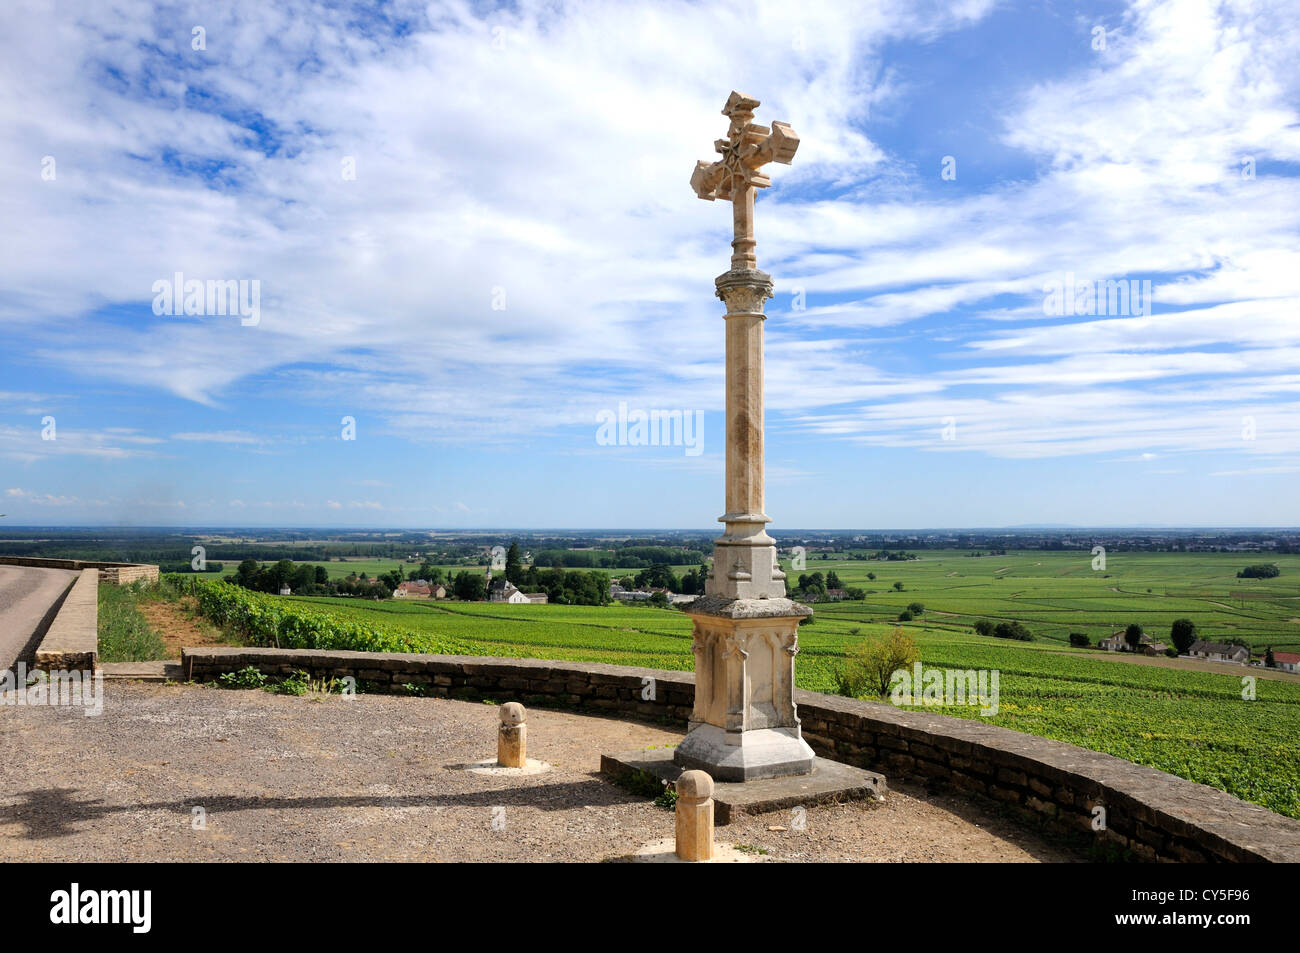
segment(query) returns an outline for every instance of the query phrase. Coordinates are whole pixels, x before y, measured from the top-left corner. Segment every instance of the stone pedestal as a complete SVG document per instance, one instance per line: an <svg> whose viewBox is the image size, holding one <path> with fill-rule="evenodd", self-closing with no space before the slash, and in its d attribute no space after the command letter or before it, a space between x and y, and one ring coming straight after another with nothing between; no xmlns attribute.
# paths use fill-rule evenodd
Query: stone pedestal
<svg viewBox="0 0 1300 953"><path fill-rule="evenodd" d="M798 621L811 615L811 610L786 598L736 599L705 595L686 610L693 620L696 682L695 701L688 733L675 751L674 760L680 767L702 769L719 781L741 781L809 774L813 771L815 755L802 736L793 695L794 658L797 653Z"/></svg>

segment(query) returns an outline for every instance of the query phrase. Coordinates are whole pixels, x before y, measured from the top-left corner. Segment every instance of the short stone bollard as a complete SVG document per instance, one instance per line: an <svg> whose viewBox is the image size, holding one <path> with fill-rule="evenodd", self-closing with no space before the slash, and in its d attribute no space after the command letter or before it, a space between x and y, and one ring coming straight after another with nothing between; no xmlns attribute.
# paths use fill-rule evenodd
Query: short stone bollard
<svg viewBox="0 0 1300 953"><path fill-rule="evenodd" d="M498 765L503 767L522 768L526 766L526 735L525 708L517 702L509 702L500 707L500 724L498 738Z"/></svg>
<svg viewBox="0 0 1300 953"><path fill-rule="evenodd" d="M714 790L714 781L706 772L699 770L689 770L682 773L676 783L676 856L683 861L710 861L714 855L714 804L712 797Z"/></svg>

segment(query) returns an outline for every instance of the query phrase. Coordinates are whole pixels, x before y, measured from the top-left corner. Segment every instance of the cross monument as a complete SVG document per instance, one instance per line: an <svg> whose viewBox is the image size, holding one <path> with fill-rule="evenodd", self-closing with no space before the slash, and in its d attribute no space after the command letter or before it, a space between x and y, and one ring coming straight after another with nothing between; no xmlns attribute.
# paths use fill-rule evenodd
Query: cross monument
<svg viewBox="0 0 1300 953"><path fill-rule="evenodd" d="M787 598L774 540L766 531L764 489L763 329L765 300L773 295L772 277L756 268L754 232L754 191L770 186L771 178L760 170L771 161L790 165L800 140L787 123L774 122L770 128L752 122L758 101L733 91L721 113L730 119L728 138L715 141L718 162L698 162L690 181L699 198L729 200L733 206L734 237L730 270L715 279L716 292L725 304L726 394L726 479L724 533L716 542L705 594L685 610L692 616L696 680L695 700L688 733L673 756L680 767L705 770L719 782L811 774L815 755L802 737L792 691L798 626L813 610Z"/></svg>

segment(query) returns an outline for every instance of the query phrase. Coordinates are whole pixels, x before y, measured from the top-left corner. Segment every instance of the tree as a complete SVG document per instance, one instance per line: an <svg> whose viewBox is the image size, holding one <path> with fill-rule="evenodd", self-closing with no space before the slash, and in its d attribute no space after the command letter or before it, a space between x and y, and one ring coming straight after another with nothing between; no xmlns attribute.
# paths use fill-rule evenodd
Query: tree
<svg viewBox="0 0 1300 953"><path fill-rule="evenodd" d="M270 587L270 591L277 592L289 584L295 571L293 561L285 559L277 562L266 571Z"/></svg>
<svg viewBox="0 0 1300 953"><path fill-rule="evenodd" d="M505 576L510 583L519 586L523 579L523 568L517 541L512 541L507 553L505 565Z"/></svg>
<svg viewBox="0 0 1300 953"><path fill-rule="evenodd" d="M982 636L993 636L994 625L989 619L980 619L975 621L973 627L975 632Z"/></svg>
<svg viewBox="0 0 1300 953"><path fill-rule="evenodd" d="M679 592L680 581L674 576L670 567L666 565L656 565L638 572L635 578L635 585L639 588L654 588L661 587L673 592Z"/></svg>
<svg viewBox="0 0 1300 953"><path fill-rule="evenodd" d="M252 558L246 558L239 564L235 577L236 584L246 588L256 588L255 583L260 567L258 561Z"/></svg>
<svg viewBox="0 0 1300 953"><path fill-rule="evenodd" d="M466 601L482 601L486 596L486 586L483 576L477 573L472 573L468 571L463 571L456 575L453 585L453 591L456 598Z"/></svg>
<svg viewBox="0 0 1300 953"><path fill-rule="evenodd" d="M829 570L826 577L826 589L838 589L842 588L841 582L837 574L834 570Z"/></svg>
<svg viewBox="0 0 1300 953"><path fill-rule="evenodd" d="M1266 668L1276 668L1276 662L1273 650L1271 646L1269 646L1266 651L1264 661Z"/></svg>
<svg viewBox="0 0 1300 953"><path fill-rule="evenodd" d="M1081 647L1086 647L1090 645L1090 640L1088 635L1084 633L1077 633L1073 632L1069 634L1069 642L1072 646Z"/></svg>
<svg viewBox="0 0 1300 953"><path fill-rule="evenodd" d="M898 615L898 621L903 622L909 622L913 620L913 614L909 609L905 609Z"/></svg>
<svg viewBox="0 0 1300 953"><path fill-rule="evenodd" d="M923 604L918 601L914 601L908 605L907 610L914 616L919 616L924 614L925 608Z"/></svg>
<svg viewBox="0 0 1300 953"><path fill-rule="evenodd" d="M991 634L998 638L1022 641L1032 641L1034 637L1030 631L1019 621L1003 621L994 626Z"/></svg>
<svg viewBox="0 0 1300 953"><path fill-rule="evenodd" d="M837 693L856 698L865 691L873 691L881 697L888 695L893 672L908 668L921 658L916 644L899 626L888 635L867 640L847 650L845 660L838 668L835 675Z"/></svg>
<svg viewBox="0 0 1300 953"><path fill-rule="evenodd" d="M1277 577L1280 573L1279 568L1274 564L1256 564L1247 567L1236 574L1238 578L1254 578L1265 579Z"/></svg>
<svg viewBox="0 0 1300 953"><path fill-rule="evenodd" d="M1129 651L1138 651L1144 632L1142 626L1136 623L1129 624L1125 631L1125 640L1129 647Z"/></svg>
<svg viewBox="0 0 1300 953"><path fill-rule="evenodd" d="M874 572L869 572L867 575L868 580L873 581L877 578Z"/></svg>
<svg viewBox="0 0 1300 953"><path fill-rule="evenodd" d="M903 591L904 585L901 581L897 581L893 583L893 588L897 591Z"/></svg>
<svg viewBox="0 0 1300 953"><path fill-rule="evenodd" d="M1192 620L1185 618L1181 618L1174 621L1171 626L1170 639L1173 646L1179 654L1187 654L1198 638L1197 628Z"/></svg>

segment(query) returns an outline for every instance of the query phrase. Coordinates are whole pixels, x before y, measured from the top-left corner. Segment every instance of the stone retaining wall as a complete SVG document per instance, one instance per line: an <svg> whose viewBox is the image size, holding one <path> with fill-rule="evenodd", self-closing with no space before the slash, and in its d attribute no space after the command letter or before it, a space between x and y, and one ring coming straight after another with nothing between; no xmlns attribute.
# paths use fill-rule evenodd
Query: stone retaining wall
<svg viewBox="0 0 1300 953"><path fill-rule="evenodd" d="M1104 754L970 720L902 710L883 704L798 690L796 698L805 738L819 755L883 772L888 779L935 784L998 801L1033 822L1109 844L1133 859L1168 861L1300 861L1300 822L1214 789ZM430 696L516 700L645 718L666 719L684 726L693 706L694 674L601 664L502 658L257 648L183 649L182 670L188 678L203 682L250 665L271 676L306 671L317 677L356 677L367 690L395 690L406 684L424 686ZM1105 829L1093 830L1094 821L1104 815Z"/></svg>
<svg viewBox="0 0 1300 953"><path fill-rule="evenodd" d="M54 618L35 652L35 668L51 670L75 670L92 671L96 665L98 633L97 619L98 587L98 570L87 568L82 571L65 596Z"/></svg>
<svg viewBox="0 0 1300 953"><path fill-rule="evenodd" d="M135 581L156 582L160 579L160 568L156 565L31 557L5 556L0 555L0 564L41 568L52 568L79 571L87 569L95 569L99 571L99 580L107 584L118 585L126 585Z"/></svg>

